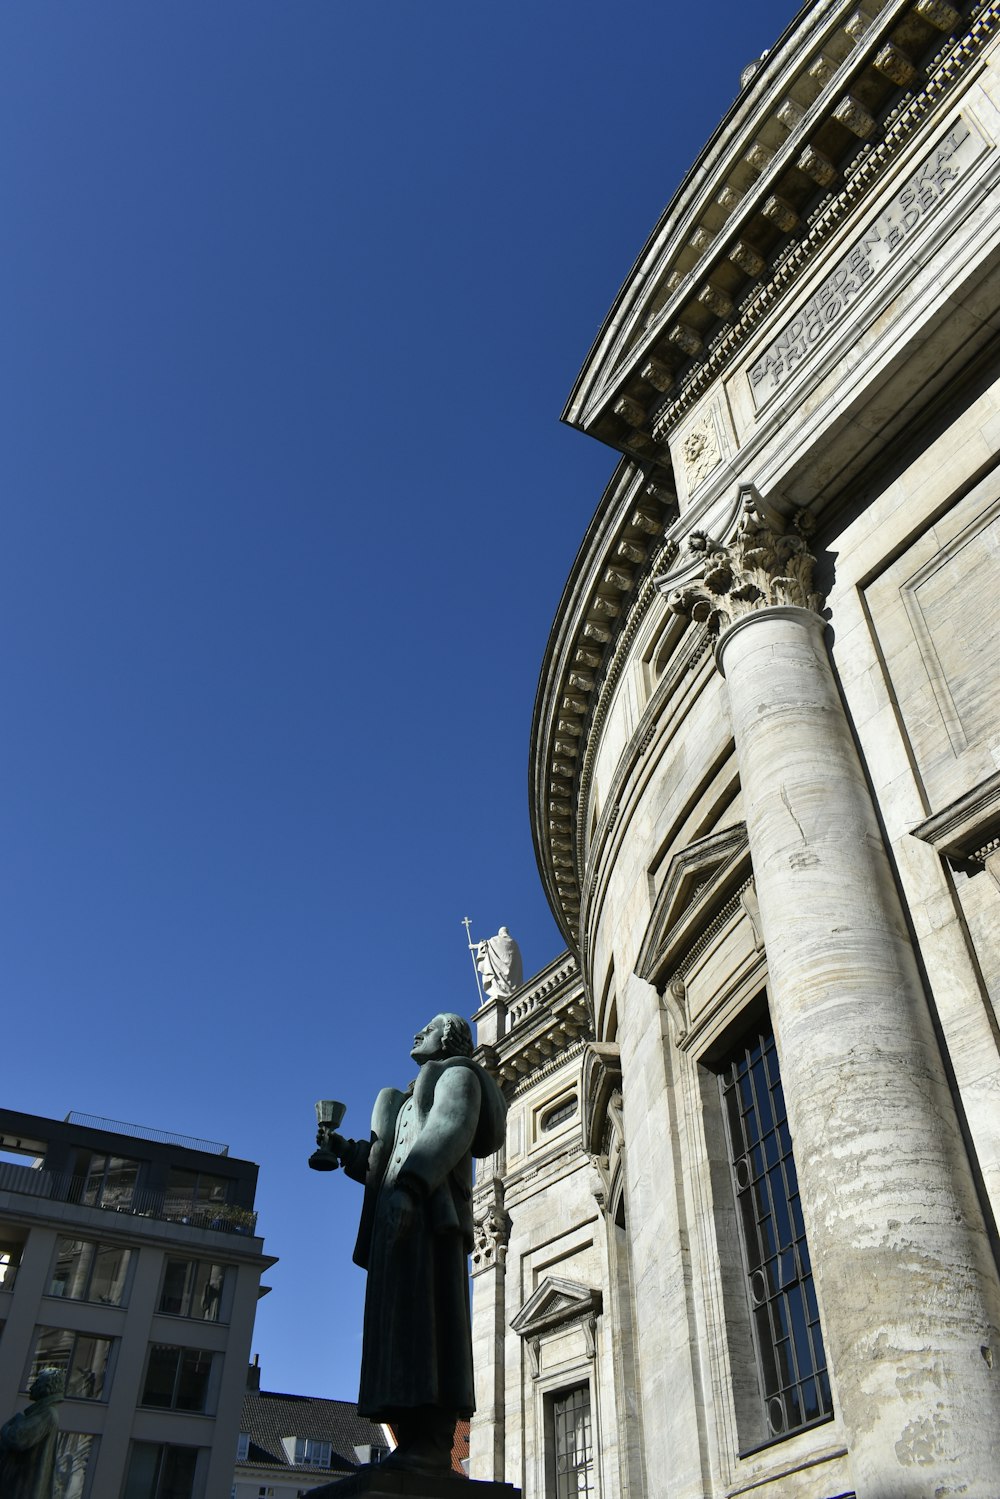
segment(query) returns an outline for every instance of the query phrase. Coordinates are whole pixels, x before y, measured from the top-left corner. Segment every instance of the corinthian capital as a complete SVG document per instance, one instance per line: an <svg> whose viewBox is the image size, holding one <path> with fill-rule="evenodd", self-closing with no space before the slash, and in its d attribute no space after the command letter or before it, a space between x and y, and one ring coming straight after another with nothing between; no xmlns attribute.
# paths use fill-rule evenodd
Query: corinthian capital
<svg viewBox="0 0 1000 1499"><path fill-rule="evenodd" d="M692 532L687 543L689 557L701 559L700 575L668 594L668 607L677 614L706 624L714 635L747 614L774 605L791 605L818 611L823 598L811 588L815 562L798 519L788 522L749 487L744 493L740 516L732 540L719 544L704 532Z"/></svg>

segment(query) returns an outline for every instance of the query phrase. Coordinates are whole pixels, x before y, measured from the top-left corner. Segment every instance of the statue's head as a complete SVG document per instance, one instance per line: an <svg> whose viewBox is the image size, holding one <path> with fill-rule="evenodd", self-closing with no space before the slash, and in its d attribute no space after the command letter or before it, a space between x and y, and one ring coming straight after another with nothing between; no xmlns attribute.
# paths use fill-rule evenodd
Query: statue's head
<svg viewBox="0 0 1000 1499"><path fill-rule="evenodd" d="M30 1386L29 1393L31 1399L35 1401L47 1398L60 1398L64 1395L65 1383L65 1375L63 1369L53 1368L46 1368L40 1371Z"/></svg>
<svg viewBox="0 0 1000 1499"><path fill-rule="evenodd" d="M473 1046L471 1029L464 1017L448 1011L437 1015L415 1035L410 1057L421 1063L430 1060L440 1060L455 1056L472 1056Z"/></svg>

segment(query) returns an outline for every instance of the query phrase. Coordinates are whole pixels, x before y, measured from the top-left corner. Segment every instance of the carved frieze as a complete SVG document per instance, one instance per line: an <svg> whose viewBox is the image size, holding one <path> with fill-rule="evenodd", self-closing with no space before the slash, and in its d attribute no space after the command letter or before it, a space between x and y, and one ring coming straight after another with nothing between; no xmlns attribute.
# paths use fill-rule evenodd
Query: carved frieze
<svg viewBox="0 0 1000 1499"><path fill-rule="evenodd" d="M787 382L801 362L820 347L879 273L891 265L985 149L985 143L960 117L920 163L881 213L870 223L787 325L747 371L757 409ZM813 152L805 168L813 177L823 165L819 153Z"/></svg>
<svg viewBox="0 0 1000 1499"><path fill-rule="evenodd" d="M733 538L727 543L718 543L702 531L692 532L687 542L690 556L701 558L700 576L669 593L668 606L673 612L706 625L715 634L741 617L772 605L793 605L818 611L822 598L811 587L815 561L797 522L788 522L749 487L743 493L741 512Z"/></svg>

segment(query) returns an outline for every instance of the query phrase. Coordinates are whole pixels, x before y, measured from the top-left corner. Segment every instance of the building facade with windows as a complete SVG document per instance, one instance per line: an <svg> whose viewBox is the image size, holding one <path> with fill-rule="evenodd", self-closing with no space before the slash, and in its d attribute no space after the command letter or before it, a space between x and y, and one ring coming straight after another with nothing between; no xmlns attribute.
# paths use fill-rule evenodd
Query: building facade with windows
<svg viewBox="0 0 1000 1499"><path fill-rule="evenodd" d="M505 1265L474 1278L478 1346L495 1351L474 1426L472 1475L520 1482L528 1499L574 1495L780 1499L995 1499L1000 1468L1000 1109L1000 462L1000 6L924 0L816 0L744 76L737 100L676 193L619 294L571 395L564 418L621 455L570 572L544 658L531 739L531 806L538 867L576 968L587 1024L577 1056L559 1062L581 1111L562 1160L518 1126L518 1099L544 1101L555 1055L519 1012L482 1017L482 1054L506 1071L513 1104L507 1152L476 1185L482 1214L498 1203Z"/></svg>
<svg viewBox="0 0 1000 1499"><path fill-rule="evenodd" d="M253 1207L258 1167L228 1155L228 1147L73 1114L60 1121L0 1109L0 1410L4 1418L26 1405L30 1381L45 1366L64 1369L66 1381L57 1458L57 1499L207 1499L229 1493L261 1273L275 1261L264 1254Z"/></svg>

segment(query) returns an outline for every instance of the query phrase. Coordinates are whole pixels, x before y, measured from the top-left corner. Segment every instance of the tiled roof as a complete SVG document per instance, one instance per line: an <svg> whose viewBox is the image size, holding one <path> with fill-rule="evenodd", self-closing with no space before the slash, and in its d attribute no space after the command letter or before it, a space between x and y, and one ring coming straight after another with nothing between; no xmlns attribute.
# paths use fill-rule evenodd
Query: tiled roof
<svg viewBox="0 0 1000 1499"><path fill-rule="evenodd" d="M452 1470L463 1474L467 1471L462 1467L462 1461L469 1459L470 1449L471 1421L467 1418L458 1420L456 1428L451 1457L452 1461Z"/></svg>
<svg viewBox="0 0 1000 1499"><path fill-rule="evenodd" d="M245 1396L240 1430L249 1434L250 1442L246 1462L235 1466L279 1467L287 1471L314 1474L351 1471L358 1465L355 1447L368 1445L386 1447L385 1437L380 1426L358 1415L352 1402L249 1389ZM332 1443L331 1469L288 1462L281 1441L288 1437L302 1437Z"/></svg>

